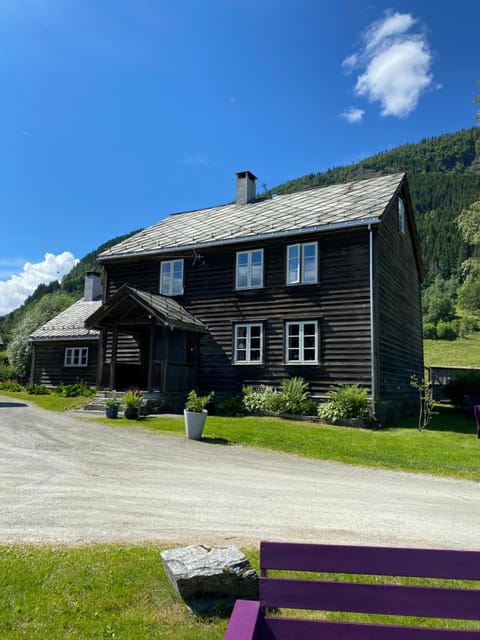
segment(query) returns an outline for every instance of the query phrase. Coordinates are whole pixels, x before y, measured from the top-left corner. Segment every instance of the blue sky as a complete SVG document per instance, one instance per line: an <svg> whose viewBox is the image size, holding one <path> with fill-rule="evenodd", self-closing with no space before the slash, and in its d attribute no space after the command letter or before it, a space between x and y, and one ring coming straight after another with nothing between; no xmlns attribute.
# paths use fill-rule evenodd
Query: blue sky
<svg viewBox="0 0 480 640"><path fill-rule="evenodd" d="M478 41L479 0L370 2L343 0L181 0L0 0L0 78L3 98L0 102L0 316L19 306L38 284L63 276L78 259L112 237L152 224L170 213L224 203L234 199L234 172L247 169L258 175L258 188L271 188L287 180L359 160L374 153L406 143L473 126L476 107L472 103L480 77Z"/></svg>

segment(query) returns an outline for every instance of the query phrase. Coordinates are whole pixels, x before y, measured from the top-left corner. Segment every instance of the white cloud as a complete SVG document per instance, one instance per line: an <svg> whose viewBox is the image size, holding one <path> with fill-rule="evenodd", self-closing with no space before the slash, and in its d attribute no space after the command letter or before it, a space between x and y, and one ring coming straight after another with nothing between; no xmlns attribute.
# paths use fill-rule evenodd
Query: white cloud
<svg viewBox="0 0 480 640"><path fill-rule="evenodd" d="M351 124L359 123L362 121L365 111L361 109L353 107L349 107L339 115Z"/></svg>
<svg viewBox="0 0 480 640"><path fill-rule="evenodd" d="M383 18L372 23L364 33L360 50L345 58L342 66L348 70L358 69L359 73L355 86L355 95L366 97L371 102L378 102L381 106L381 115L386 116L406 117L417 107L421 94L434 83L430 71L432 60L432 55L425 34L421 33L411 33L412 27L417 23L413 15L387 12Z"/></svg>
<svg viewBox="0 0 480 640"><path fill-rule="evenodd" d="M43 261L38 263L32 263L28 262L23 265L23 270L18 274L11 274L9 279L0 281L0 316L4 315L17 308L34 292L38 285L43 284L48 284L55 280L60 280L79 262L70 251L66 251L57 255L46 253ZM0 272L4 270L0 263Z"/></svg>

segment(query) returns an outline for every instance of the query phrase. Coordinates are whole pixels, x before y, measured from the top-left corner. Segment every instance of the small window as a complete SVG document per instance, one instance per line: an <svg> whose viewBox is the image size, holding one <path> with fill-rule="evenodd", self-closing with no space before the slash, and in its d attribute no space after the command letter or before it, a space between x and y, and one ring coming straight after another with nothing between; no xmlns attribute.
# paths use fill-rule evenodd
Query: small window
<svg viewBox="0 0 480 640"><path fill-rule="evenodd" d="M183 260L177 260L167 261L161 262L160 279L160 293L167 296L182 295L183 293Z"/></svg>
<svg viewBox="0 0 480 640"><path fill-rule="evenodd" d="M286 362L289 364L318 364L318 321L301 321L299 322L286 322Z"/></svg>
<svg viewBox="0 0 480 640"><path fill-rule="evenodd" d="M317 242L309 243L291 245L287 247L287 284L304 284L317 283L318 275Z"/></svg>
<svg viewBox="0 0 480 640"><path fill-rule="evenodd" d="M259 323L253 323L251 324L239 324L235 326L234 345L234 362L237 364L259 364L262 362L263 346L263 326Z"/></svg>
<svg viewBox="0 0 480 640"><path fill-rule="evenodd" d="M236 289L263 288L263 249L256 250L237 252L236 257Z"/></svg>
<svg viewBox="0 0 480 640"><path fill-rule="evenodd" d="M405 204L402 198L400 196L398 199L398 226L400 233L405 234L406 228L406 215Z"/></svg>
<svg viewBox="0 0 480 640"><path fill-rule="evenodd" d="M65 354L64 367L84 367L88 366L88 347L83 347L79 348L75 347L76 348L65 348Z"/></svg>

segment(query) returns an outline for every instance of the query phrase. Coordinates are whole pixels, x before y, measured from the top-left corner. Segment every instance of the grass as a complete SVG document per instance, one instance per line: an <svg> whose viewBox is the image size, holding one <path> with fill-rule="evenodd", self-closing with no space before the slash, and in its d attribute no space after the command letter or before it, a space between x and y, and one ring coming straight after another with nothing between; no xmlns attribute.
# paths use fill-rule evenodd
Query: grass
<svg viewBox="0 0 480 640"><path fill-rule="evenodd" d="M480 444L475 435L475 422L466 418L449 406L440 406L428 429L418 432L415 420L403 421L402 425L376 431L292 421L271 417L256 417L228 418L208 416L203 441L224 444L235 444L258 447L318 459L336 461L349 464L475 480L480 481ZM184 436L183 417L152 416L138 421L138 425L156 432ZM100 421L111 426L133 424L123 419L115 421L100 417Z"/></svg>
<svg viewBox="0 0 480 640"><path fill-rule="evenodd" d="M59 412L70 410L74 410L83 406L89 399L85 397L64 397L56 394L40 395L34 395L23 392L11 392L0 390L0 395L2 395L33 403L44 409Z"/></svg>
<svg viewBox="0 0 480 640"><path fill-rule="evenodd" d="M471 367L480 367L480 332L475 332L466 337L457 339L453 341L443 340L424 340L424 357L426 366L448 366Z"/></svg>
<svg viewBox="0 0 480 640"><path fill-rule="evenodd" d="M0 637L4 640L36 639L40 640L87 639L115 638L125 640L171 640L181 638L187 640L212 640L223 638L228 618L221 615L198 617L189 612L174 591L164 573L158 547L105 545L75 548L36 547L26 546L0 547Z"/></svg>

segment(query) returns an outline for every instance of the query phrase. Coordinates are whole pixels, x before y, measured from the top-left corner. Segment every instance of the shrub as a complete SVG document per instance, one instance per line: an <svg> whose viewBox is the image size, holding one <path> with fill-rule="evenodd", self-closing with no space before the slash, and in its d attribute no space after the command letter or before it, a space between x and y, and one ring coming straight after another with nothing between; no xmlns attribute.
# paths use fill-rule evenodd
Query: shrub
<svg viewBox="0 0 480 640"><path fill-rule="evenodd" d="M438 339L436 325L430 322L426 322L423 326L423 338L426 339Z"/></svg>
<svg viewBox="0 0 480 640"><path fill-rule="evenodd" d="M450 382L445 385L443 392L446 398L454 405L458 408L464 408L465 404L464 395L476 395L480 394L480 371L471 371L469 372L460 372L452 378Z"/></svg>
<svg viewBox="0 0 480 640"><path fill-rule="evenodd" d="M266 394L265 399L265 411L276 413L286 413L286 404L284 394L276 391L272 391L271 393Z"/></svg>
<svg viewBox="0 0 480 640"><path fill-rule="evenodd" d="M54 393L60 396L72 398L73 397L88 397L95 394L95 390L89 387L85 382L81 381L73 384L67 385L60 385L55 388Z"/></svg>
<svg viewBox="0 0 480 640"><path fill-rule="evenodd" d="M319 416L334 422L356 418L361 418L367 414L369 405L367 390L360 388L359 384L349 385L332 386L327 394L329 401L319 406L318 411Z"/></svg>
<svg viewBox="0 0 480 640"><path fill-rule="evenodd" d="M302 377L294 377L283 380L281 387L281 394L283 395L284 411L282 412L289 414L303 414L305 404L309 397L308 385Z"/></svg>
<svg viewBox="0 0 480 640"><path fill-rule="evenodd" d="M50 390L46 387L43 385L34 384L30 385L26 385L25 390L28 394L33 395L48 395L50 394Z"/></svg>
<svg viewBox="0 0 480 640"><path fill-rule="evenodd" d="M245 412L244 401L241 395L235 394L226 394L220 398L216 404L216 412L218 415L235 417L236 416L242 416Z"/></svg>
<svg viewBox="0 0 480 640"><path fill-rule="evenodd" d="M13 368L9 365L5 363L1 364L0 365L0 381L5 381L12 380L14 377L14 373Z"/></svg>
<svg viewBox="0 0 480 640"><path fill-rule="evenodd" d="M187 400L185 404L185 409L188 411L201 413L205 409L209 402L213 399L214 395L213 391L204 396L199 396L195 390L191 390L187 396Z"/></svg>
<svg viewBox="0 0 480 640"><path fill-rule="evenodd" d="M272 388L262 385L255 389L252 385L247 385L242 388L243 394L243 404L246 411L251 414L260 415L265 412L269 396L275 393Z"/></svg>
<svg viewBox="0 0 480 640"><path fill-rule="evenodd" d="M8 380L6 381L0 382L0 390L11 392L20 392L24 391L24 387L16 381L14 380Z"/></svg>
<svg viewBox="0 0 480 640"><path fill-rule="evenodd" d="M437 323L436 330L438 339L445 340L455 340L458 336L458 332L457 328L456 323L452 322L440 321Z"/></svg>
<svg viewBox="0 0 480 640"><path fill-rule="evenodd" d="M459 324L459 334L463 337L470 335L478 329L478 321L476 317L467 315L461 318Z"/></svg>

